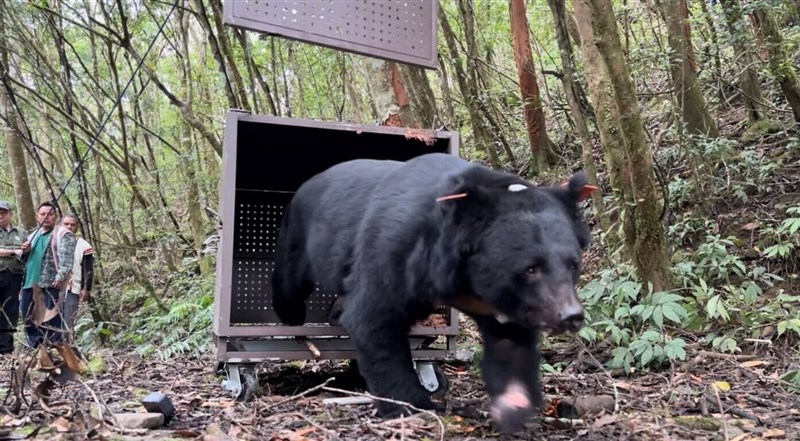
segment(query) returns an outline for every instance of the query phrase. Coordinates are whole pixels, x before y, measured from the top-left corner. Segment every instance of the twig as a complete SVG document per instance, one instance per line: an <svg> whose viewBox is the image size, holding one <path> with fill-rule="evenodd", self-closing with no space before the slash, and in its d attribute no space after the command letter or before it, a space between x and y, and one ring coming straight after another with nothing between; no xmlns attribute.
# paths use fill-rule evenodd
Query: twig
<svg viewBox="0 0 800 441"><path fill-rule="evenodd" d="M272 404L263 410L268 411L274 408L292 401L294 401L320 389L327 389L325 386L329 383L335 380L335 377L330 377L324 382L305 391L285 399L277 403Z"/></svg>
<svg viewBox="0 0 800 441"><path fill-rule="evenodd" d="M725 360L729 360L731 359L739 361L744 361L753 360L759 357L755 355L741 354L726 354L701 350L700 350L696 353L704 357Z"/></svg>
<svg viewBox="0 0 800 441"><path fill-rule="evenodd" d="M297 339L303 342L315 358L319 358L321 357L321 353L320 351L313 342L304 337L297 337Z"/></svg>
<svg viewBox="0 0 800 441"><path fill-rule="evenodd" d="M323 390L351 395L371 398L374 400L386 402L408 407L418 412L425 413L435 418L440 428L440 435L439 439L443 441L445 434L445 427L443 422L439 416L435 412L418 408L406 402L380 397L378 397L368 393L362 393L344 390L343 389L328 387L322 387Z"/></svg>
<svg viewBox="0 0 800 441"><path fill-rule="evenodd" d="M725 415L725 411L719 394L719 390L716 386L712 386L716 397L716 399L720 409L723 427L724 439L727 441L729 441L729 437L726 418Z"/></svg>
<svg viewBox="0 0 800 441"><path fill-rule="evenodd" d="M589 355L598 368L604 372L611 382L613 390L615 403L614 409L614 413L619 413L619 392L617 388L616 383L609 371L605 369L605 368L588 349L583 341L581 341L576 335L575 339L582 346L584 351Z"/></svg>
<svg viewBox="0 0 800 441"><path fill-rule="evenodd" d="M307 417L301 413L297 412L291 412L293 413L284 414L284 416L295 416L302 419L315 428L327 434L332 439L341 441L339 435L331 430L324 427Z"/></svg>

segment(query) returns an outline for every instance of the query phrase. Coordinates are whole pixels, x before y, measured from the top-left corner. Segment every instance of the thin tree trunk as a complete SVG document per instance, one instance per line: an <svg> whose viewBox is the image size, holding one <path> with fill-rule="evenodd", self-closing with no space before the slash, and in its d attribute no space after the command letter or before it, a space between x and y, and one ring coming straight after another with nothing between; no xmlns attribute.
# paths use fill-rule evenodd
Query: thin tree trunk
<svg viewBox="0 0 800 441"><path fill-rule="evenodd" d="M581 142L583 166L590 184L598 186L598 181L593 156L593 144L579 100L577 83L575 79L573 52L569 39L566 21L565 0L547 0L554 19L556 38L560 53L562 68L562 82L575 125L577 135ZM610 223L601 192L593 192L592 198L597 211L601 226L605 232L610 230Z"/></svg>
<svg viewBox="0 0 800 441"><path fill-rule="evenodd" d="M200 203L200 194L198 188L196 169L198 162L195 148L192 141L192 134L191 127L187 124L183 124L181 140L181 151L186 158L185 165L181 169L186 179L187 189L187 195L186 204L188 209L189 219L195 253L198 259L201 274L206 274L213 270L209 257L202 254L205 238L203 210ZM188 16L181 10L179 16L182 38L181 38L184 66L183 84L187 107L193 105L192 68L190 60L188 28Z"/></svg>
<svg viewBox="0 0 800 441"><path fill-rule="evenodd" d="M608 70L595 44L590 12L586 0L573 0L574 19L567 22L568 26L571 21L574 25L572 35L577 44L581 47L589 96L596 113L595 122L603 149L605 161L611 187L620 208L610 215L610 222L620 222L624 240L623 255L629 258L636 243L636 230L633 217L626 207L633 206L634 202L632 191L631 172L625 153L625 141L620 130L621 122L618 107L614 99ZM615 230L609 238L613 249L620 236Z"/></svg>
<svg viewBox="0 0 800 441"><path fill-rule="evenodd" d="M752 123L767 117L768 113L758 80L756 69L756 61L751 50L745 42L744 34L750 35L749 28L744 21L741 6L738 0L720 0L720 5L725 17L726 25L728 31L732 37L732 45L736 55L737 65L740 70L739 81L742 90L743 98L749 121Z"/></svg>
<svg viewBox="0 0 800 441"><path fill-rule="evenodd" d="M640 113L636 94L620 43L615 17L610 0L575 0L588 2L594 36L593 40L608 70L621 122L620 126L625 142L625 153L631 173L632 192L634 205L628 208L633 219L636 230L636 243L630 252L640 278L651 283L656 291L669 290L673 285L669 254L665 238L665 230L661 222L661 207L651 149L646 137Z"/></svg>
<svg viewBox="0 0 800 441"><path fill-rule="evenodd" d="M755 11L755 15L758 20L759 29L763 36L763 40L769 57L770 72L774 75L793 114L796 122L800 123L800 86L797 75L794 68L794 64L784 45L783 39L773 14L768 10L762 7Z"/></svg>
<svg viewBox="0 0 800 441"><path fill-rule="evenodd" d="M691 38L691 31L688 21L688 11L687 0L660 0L660 8L667 25L671 75L678 106L682 114L683 121L689 134L705 136L716 139L719 135L716 123L706 107L706 103L703 92L697 77L696 63Z"/></svg>
<svg viewBox="0 0 800 441"><path fill-rule="evenodd" d="M8 83L4 81L0 88L0 100L8 127L6 128L5 141L9 159L13 183L13 188L16 206L17 219L24 228L30 229L36 226L35 212L28 175L28 171L22 141L18 133L17 113L7 89ZM0 71L4 80L10 72L9 66L8 47L9 41L6 37L5 26L5 12L6 6L0 4Z"/></svg>
<svg viewBox="0 0 800 441"><path fill-rule="evenodd" d="M477 150L487 153L490 165L494 168L500 168L500 164L497 152L480 111L477 101L478 99L477 92L464 69L459 55L454 33L443 10L441 8L439 12L439 17L448 50L455 70L455 76L462 96L470 117L470 121Z"/></svg>
<svg viewBox="0 0 800 441"><path fill-rule="evenodd" d="M541 175L548 169L547 146L545 119L535 69L533 62L528 23L526 12L525 0L509 0L509 9L513 48L519 81L528 136L532 155L533 169Z"/></svg>

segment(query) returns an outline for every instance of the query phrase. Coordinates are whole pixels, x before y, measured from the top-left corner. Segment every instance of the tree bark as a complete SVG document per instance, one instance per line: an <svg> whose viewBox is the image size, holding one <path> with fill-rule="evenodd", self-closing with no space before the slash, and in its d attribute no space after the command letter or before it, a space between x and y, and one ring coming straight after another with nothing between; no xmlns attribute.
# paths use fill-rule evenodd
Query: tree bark
<svg viewBox="0 0 800 441"><path fill-rule="evenodd" d="M16 109L6 88L9 84L5 80L0 87L0 100L7 123L5 138L7 151L10 164L13 183L13 189L16 205L17 221L27 229L35 227L37 223L35 213L23 144L18 132L19 128ZM6 5L0 5L0 71L4 80L10 73L7 45L11 42L6 38L5 25Z"/></svg>
<svg viewBox="0 0 800 441"><path fill-rule="evenodd" d="M488 157L490 165L494 168L500 168L500 164L496 148L493 144L487 125L482 117L478 102L477 90L473 82L469 80L469 76L466 72L459 55L454 32L451 27L443 10L441 8L439 12L439 17L443 33L450 57L449 57L455 70L455 76L466 107L468 111L476 149L486 153Z"/></svg>
<svg viewBox="0 0 800 441"><path fill-rule="evenodd" d="M762 7L756 10L754 14L758 20L759 29L763 36L763 40L768 54L770 71L774 75L793 114L796 122L800 123L800 86L791 56L787 52L774 15L768 10Z"/></svg>
<svg viewBox="0 0 800 441"><path fill-rule="evenodd" d="M436 104L435 97L426 73L422 68L416 66L402 65L401 69L406 84L408 88L412 113L418 116L420 124L424 128L433 128L437 125L441 125L441 119Z"/></svg>
<svg viewBox="0 0 800 441"><path fill-rule="evenodd" d="M621 130L625 144L625 155L630 172L630 191L633 198L633 205L625 208L629 211L625 216L632 216L635 228L635 243L630 252L639 276L643 281L650 282L656 291L669 290L673 285L669 254L665 238L665 231L660 219L662 211L659 202L659 195L650 146L647 141L638 105L636 94L620 43L615 17L610 0L575 0L575 2L586 1L589 7L594 36L593 41L608 70L611 85L614 92L613 96L619 112Z"/></svg>
<svg viewBox="0 0 800 441"><path fill-rule="evenodd" d="M683 121L689 134L715 138L719 136L717 125L706 107L706 103L701 86L697 78L696 61L691 40L691 30L688 20L688 11L687 0L660 0L660 8L667 26L671 74L674 90L678 105L682 114Z"/></svg>
<svg viewBox="0 0 800 441"><path fill-rule="evenodd" d="M371 59L367 61L368 80L371 84L376 107L381 114L382 125L419 128L421 122L412 110L408 91L401 70L397 63L378 59Z"/></svg>
<svg viewBox="0 0 800 441"><path fill-rule="evenodd" d="M575 77L573 50L569 40L566 19L565 0L547 0L554 19L556 38L560 53L562 68L562 82L578 136L581 142L583 167L590 184L598 186L598 181L593 156L593 143L582 111L582 107L580 103L578 86ZM610 231L610 222L607 215L602 193L598 191L591 195L597 211L601 226L606 231Z"/></svg>
<svg viewBox="0 0 800 441"><path fill-rule="evenodd" d="M757 62L752 51L745 42L745 35L750 36L750 28L744 21L741 6L738 0L720 0L720 5L725 17L726 27L732 38L732 44L734 51L738 56L736 58L738 67L740 70L739 81L749 121L754 122L766 118L768 114L768 110L764 103L764 99L762 95L755 66Z"/></svg>
<svg viewBox="0 0 800 441"><path fill-rule="evenodd" d="M526 12L525 0L509 0L509 10L513 49L517 70L528 136L532 155L533 167L539 174L543 174L548 169L547 142L544 113L534 66L530 42L529 27Z"/></svg>

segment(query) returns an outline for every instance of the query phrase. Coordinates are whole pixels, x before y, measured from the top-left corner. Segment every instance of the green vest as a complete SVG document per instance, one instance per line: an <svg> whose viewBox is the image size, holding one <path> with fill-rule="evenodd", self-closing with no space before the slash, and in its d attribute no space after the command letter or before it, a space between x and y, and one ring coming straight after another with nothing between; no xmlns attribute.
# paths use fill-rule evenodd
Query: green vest
<svg viewBox="0 0 800 441"><path fill-rule="evenodd" d="M0 227L0 248L13 250L20 249L22 244L27 239L27 233L25 230L12 225L8 231ZM16 257L0 257L0 271L8 271L13 273L22 274L24 271L24 263Z"/></svg>

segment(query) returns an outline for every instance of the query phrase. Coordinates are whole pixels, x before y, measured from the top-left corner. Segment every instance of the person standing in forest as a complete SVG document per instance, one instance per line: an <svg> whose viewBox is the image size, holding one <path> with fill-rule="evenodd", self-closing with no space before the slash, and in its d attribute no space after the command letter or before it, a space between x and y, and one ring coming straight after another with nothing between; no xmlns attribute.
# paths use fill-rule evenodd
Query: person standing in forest
<svg viewBox="0 0 800 441"><path fill-rule="evenodd" d="M73 267L76 241L75 236L70 230L59 225L55 205L49 202L42 202L37 209L37 221L39 226L22 245L23 253L27 254L26 273L22 288L21 305L28 348L36 349L43 343L62 343L64 330L61 309L68 285L69 276Z"/></svg>
<svg viewBox="0 0 800 441"><path fill-rule="evenodd" d="M63 216L61 225L71 231L76 237L76 243L71 278L64 303L63 312L63 317L66 322L66 327L68 331L70 340L74 340L74 328L80 303L88 301L93 283L94 269L94 248L83 238L77 236L79 220L75 214L69 213Z"/></svg>
<svg viewBox="0 0 800 441"><path fill-rule="evenodd" d="M27 235L27 231L12 224L13 211L10 204L6 201L0 201L0 301L2 308L0 319L0 355L13 352L14 346L14 335L19 317L19 297L25 268L21 259L22 253L22 245Z"/></svg>

